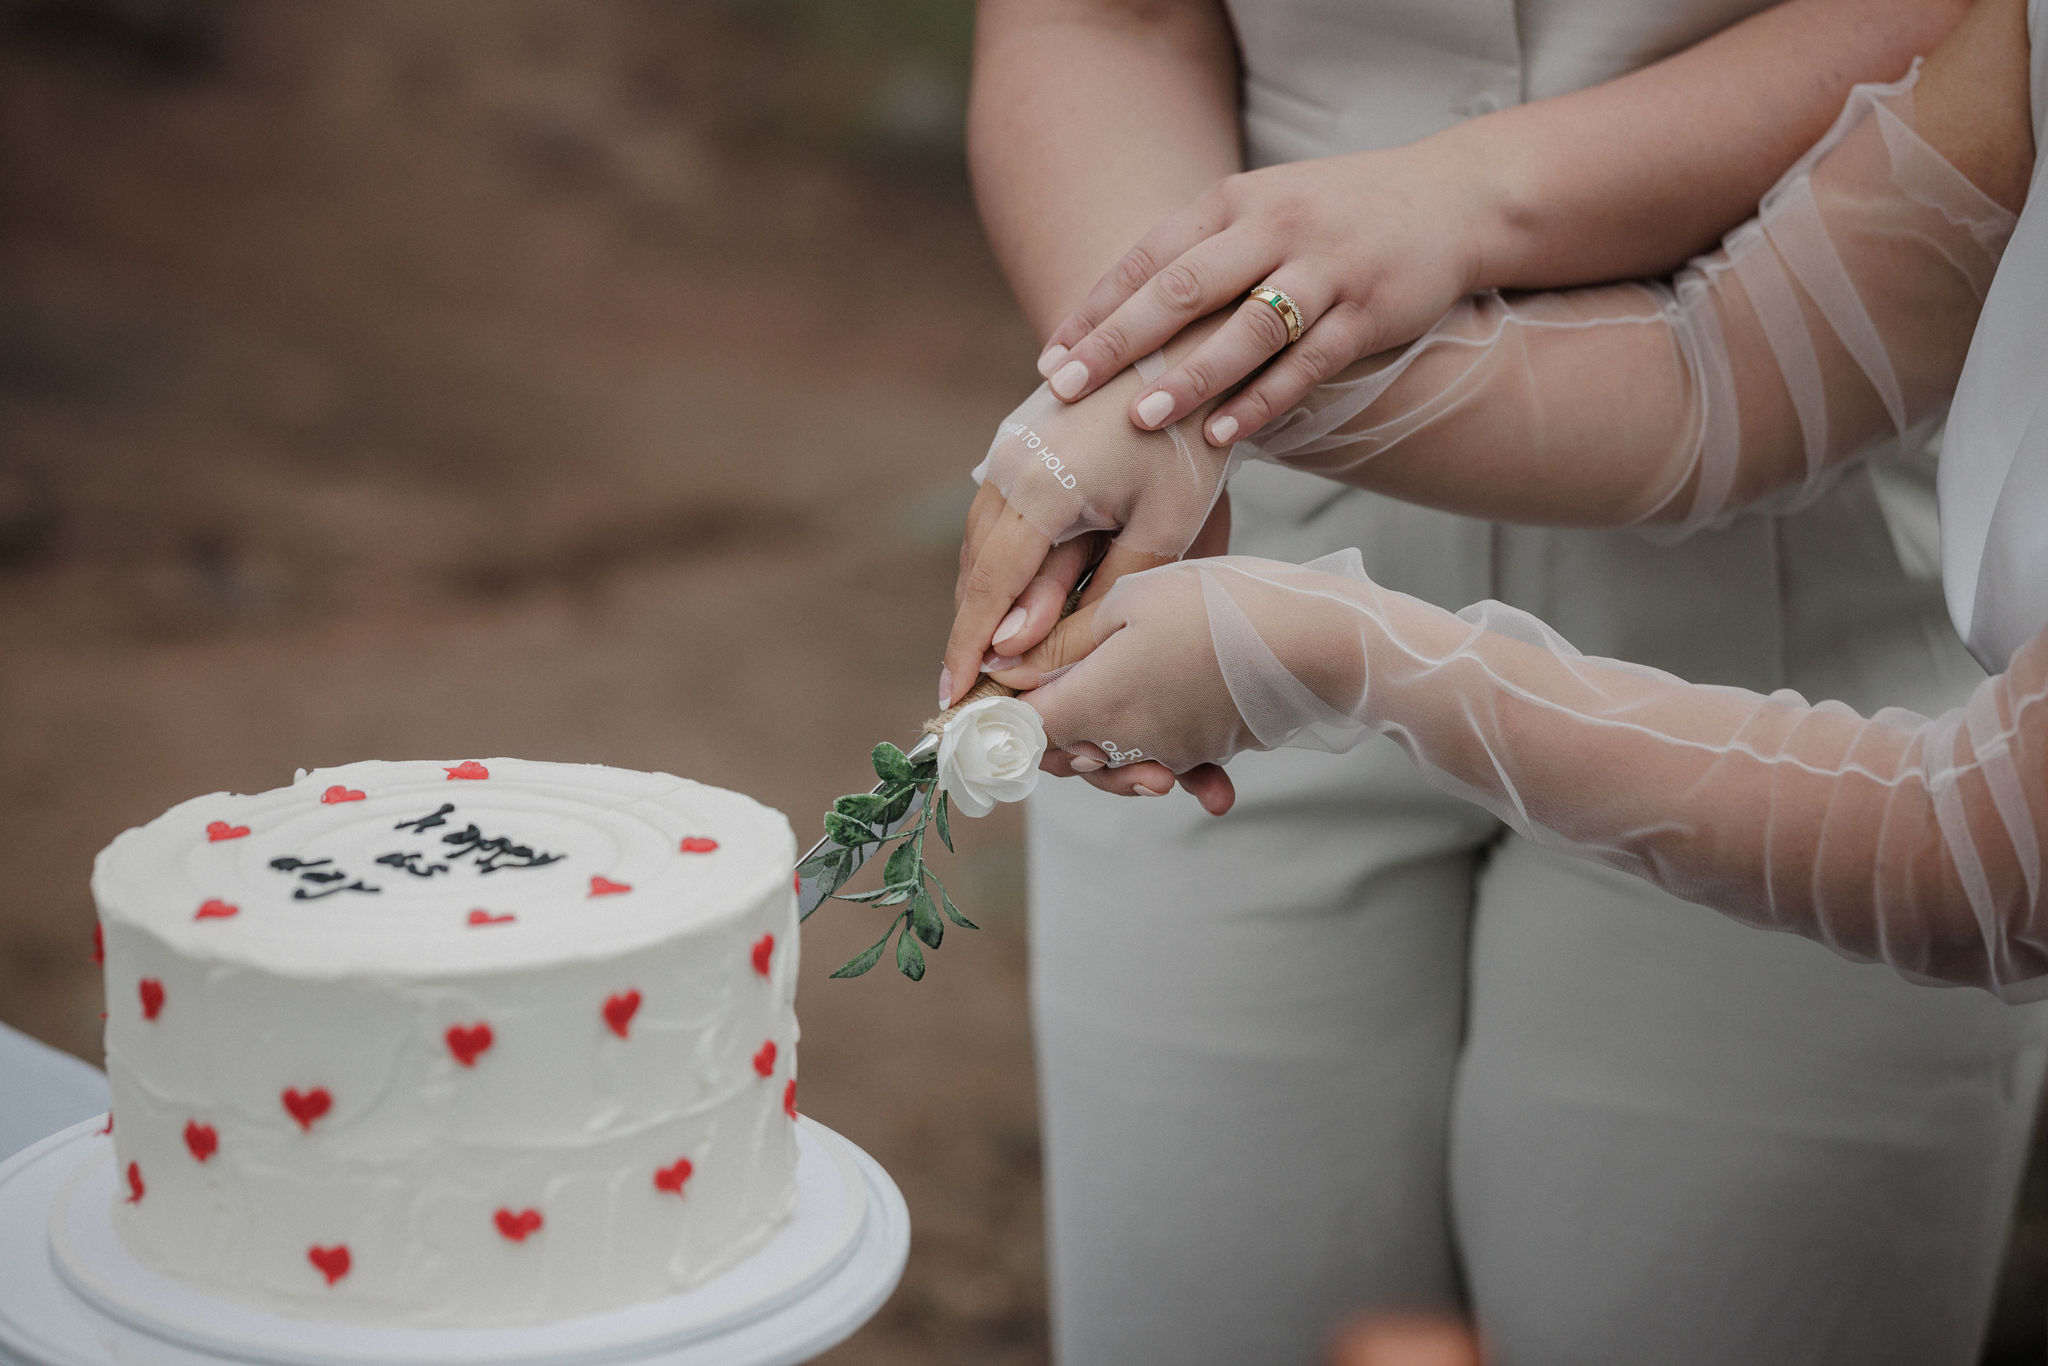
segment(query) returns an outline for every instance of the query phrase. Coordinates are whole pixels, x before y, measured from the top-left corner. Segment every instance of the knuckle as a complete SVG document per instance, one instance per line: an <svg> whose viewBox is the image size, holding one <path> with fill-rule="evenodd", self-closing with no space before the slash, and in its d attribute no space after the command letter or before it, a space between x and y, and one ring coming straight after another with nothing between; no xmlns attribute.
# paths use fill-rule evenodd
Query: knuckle
<svg viewBox="0 0 2048 1366"><path fill-rule="evenodd" d="M1289 349L1287 357L1288 367L1299 376L1314 384L1334 371L1339 364L1325 347L1306 337Z"/></svg>
<svg viewBox="0 0 2048 1366"><path fill-rule="evenodd" d="M1177 260L1169 265L1155 277L1156 287L1164 300L1177 310L1185 311L1198 306L1204 297L1204 282L1197 270L1185 262Z"/></svg>
<svg viewBox="0 0 2048 1366"><path fill-rule="evenodd" d="M1110 277L1112 283L1122 292L1126 294L1134 292L1145 284L1156 272L1157 266L1149 251L1142 247L1134 247L1121 258L1112 269Z"/></svg>
<svg viewBox="0 0 2048 1366"><path fill-rule="evenodd" d="M1195 356L1182 365L1181 372L1186 390L1191 397L1198 402L1213 394L1220 387L1218 375L1213 364Z"/></svg>
<svg viewBox="0 0 2048 1366"><path fill-rule="evenodd" d="M1238 398L1237 403L1242 414L1241 421L1243 433L1256 432L1273 418L1274 406L1267 392L1268 385L1260 384L1249 389Z"/></svg>
<svg viewBox="0 0 2048 1366"><path fill-rule="evenodd" d="M1239 315L1252 330L1256 337L1269 353L1278 350L1287 343L1287 328L1276 310L1266 304L1254 300L1246 302L1241 308Z"/></svg>
<svg viewBox="0 0 2048 1366"><path fill-rule="evenodd" d="M963 581L966 599L971 599L994 597L999 590L999 581L995 568L985 556L979 559L966 571Z"/></svg>
<svg viewBox="0 0 2048 1366"><path fill-rule="evenodd" d="M1089 360L1112 364L1125 355L1129 346L1129 336L1124 326L1112 317L1098 325L1087 345ZM1092 363L1089 368L1093 373L1096 368Z"/></svg>

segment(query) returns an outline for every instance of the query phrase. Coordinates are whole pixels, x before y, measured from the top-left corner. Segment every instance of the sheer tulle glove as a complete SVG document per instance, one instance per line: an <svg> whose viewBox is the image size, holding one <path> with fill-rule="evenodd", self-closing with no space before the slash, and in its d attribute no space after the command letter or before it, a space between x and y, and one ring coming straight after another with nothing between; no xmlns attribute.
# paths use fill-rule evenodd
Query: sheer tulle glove
<svg viewBox="0 0 2048 1366"><path fill-rule="evenodd" d="M1471 515L1568 525L1658 524L1679 536L1753 508L1785 508L1817 495L1853 461L1923 435L1944 413L1989 283L2015 220L1937 152L1914 128L1916 68L1898 84L1856 87L1835 127L1768 193L1757 216L1672 280L1520 296L1484 293L1461 304L1413 345L1354 364L1241 448L1248 455Z"/></svg>
<svg viewBox="0 0 2048 1366"><path fill-rule="evenodd" d="M1688 683L1654 669L1582 655L1531 616L1489 601L1453 614L1372 584L1353 550L1302 567L1239 557L1190 561L1124 579L1093 609L1068 620L1005 682L1027 687L1054 746L1101 753L1114 764L1152 758L1177 771L1253 748L1348 749L1373 732L1393 738L1435 784L1485 807L1527 837L1608 863L1756 925L1799 932L1853 958L1884 961L1913 979L1982 985L2014 1000L2048 996L2048 909L2043 902L2040 848L2048 838L2048 633L2030 643L1962 708L1934 719L1891 708L1865 719L1843 705Z"/></svg>
<svg viewBox="0 0 2048 1366"><path fill-rule="evenodd" d="M1155 432L1135 429L1124 419L1122 407L1147 375L1156 375L1167 362L1155 353L1085 404L1064 405L1042 385L1001 424L974 477L982 486L969 511L956 586L956 614L945 651L940 703L947 706L970 687L987 653L1013 657L1043 640L1070 591L1092 564L1091 596L1098 596L1125 574L1155 567L1188 551L1208 528L1210 541L1227 537L1227 512L1220 505L1235 453L1207 446L1196 431L1200 412ZM1217 322L1193 328L1173 346L1191 349Z"/></svg>
<svg viewBox="0 0 2048 1366"><path fill-rule="evenodd" d="M1187 549L1215 504L1235 463L1230 453L1202 442L1194 416L1155 431L1141 431L1122 420L1120 409L1131 393L1164 370L1163 354L1155 351L1104 387L1105 399L1083 410L1061 402L1043 383L1000 424L986 456L972 473L977 483L994 486L1014 510L1053 546L1090 531L1112 532L1117 545L1163 560L1175 559Z"/></svg>

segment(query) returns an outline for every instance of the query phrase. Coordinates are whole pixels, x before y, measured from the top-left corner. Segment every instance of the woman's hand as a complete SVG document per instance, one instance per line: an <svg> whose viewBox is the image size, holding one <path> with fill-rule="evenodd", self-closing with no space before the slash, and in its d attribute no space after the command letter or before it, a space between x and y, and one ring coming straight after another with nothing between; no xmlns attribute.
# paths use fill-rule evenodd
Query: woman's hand
<svg viewBox="0 0 2048 1366"><path fill-rule="evenodd" d="M1210 567L1229 575L1237 587L1228 610L1254 617L1260 638L1277 643L1303 678L1318 679L1327 669L1314 657L1322 608L1318 594L1343 584L1313 570L1241 557L1185 562L1126 577L1108 594L1061 621L1037 649L990 672L1041 712L1050 745L1043 768L1057 775L1081 774L1103 789L1125 795L1161 795L1176 778L1214 815L1228 810L1235 793L1220 764L1243 750L1264 747L1243 716L1225 676L1212 626Z"/></svg>
<svg viewBox="0 0 2048 1366"><path fill-rule="evenodd" d="M1038 366L1060 399L1079 400L1196 321L1243 299L1226 323L1155 382L1142 385L1129 401L1130 422L1149 431L1177 421L1279 356L1264 372L1210 415L1203 430L1211 445L1225 446L1262 428L1326 378L1362 356L1411 341L1476 285L1492 203L1481 159L1460 152L1474 140L1456 130L1406 146L1283 164L1228 177L1154 228L1098 282L1079 309L1056 328ZM1290 346L1286 324L1274 307L1243 297L1259 285L1271 285L1296 301L1306 329Z"/></svg>
<svg viewBox="0 0 2048 1366"><path fill-rule="evenodd" d="M1195 419L1163 431L1135 431L1124 418L1124 399L1144 382L1133 370L1117 377L1092 403L1064 404L1041 386L1002 422L976 475L982 486L969 511L956 582L956 614L943 659L940 705L948 706L970 687L986 656L1017 657L1041 642L1082 573L1094 568L1085 599L1094 601L1126 574L1159 566L1185 554L1221 554L1229 532L1223 492L1233 457L1202 442ZM1198 323L1176 347L1189 350L1220 321Z"/></svg>

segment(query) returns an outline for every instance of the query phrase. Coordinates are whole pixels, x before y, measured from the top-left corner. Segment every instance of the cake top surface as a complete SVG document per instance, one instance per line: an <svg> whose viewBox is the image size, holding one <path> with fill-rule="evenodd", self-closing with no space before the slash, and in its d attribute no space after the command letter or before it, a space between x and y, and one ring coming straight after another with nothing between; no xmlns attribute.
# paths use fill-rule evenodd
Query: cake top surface
<svg viewBox="0 0 2048 1366"><path fill-rule="evenodd" d="M143 928L184 953L318 977L368 971L411 976L460 975L614 954L736 918L791 885L795 838L782 814L742 795L671 776L598 766L494 758L481 760L371 761L300 773L291 785L258 794L217 793L189 800L113 841L97 858L92 889L106 923Z"/></svg>

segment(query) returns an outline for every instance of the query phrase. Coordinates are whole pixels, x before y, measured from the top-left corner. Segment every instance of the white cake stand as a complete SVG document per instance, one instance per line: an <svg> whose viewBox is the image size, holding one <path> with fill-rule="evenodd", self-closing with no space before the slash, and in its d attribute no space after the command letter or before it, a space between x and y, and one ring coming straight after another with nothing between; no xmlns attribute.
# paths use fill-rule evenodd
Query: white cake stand
<svg viewBox="0 0 2048 1366"><path fill-rule="evenodd" d="M798 1122L797 1207L790 1221L766 1246L729 1271L685 1293L599 1315L506 1330L380 1328L288 1318L215 1297L154 1272L133 1259L113 1231L113 1148L96 1119L58 1133L0 1164L0 1362L10 1366L212 1365L224 1361L282 1363L288 1366L527 1366L783 1366L807 1360L849 1336L878 1310L900 1280L910 1243L907 1208L888 1174L854 1144L807 1117Z"/></svg>

